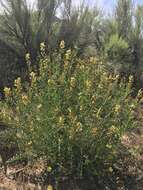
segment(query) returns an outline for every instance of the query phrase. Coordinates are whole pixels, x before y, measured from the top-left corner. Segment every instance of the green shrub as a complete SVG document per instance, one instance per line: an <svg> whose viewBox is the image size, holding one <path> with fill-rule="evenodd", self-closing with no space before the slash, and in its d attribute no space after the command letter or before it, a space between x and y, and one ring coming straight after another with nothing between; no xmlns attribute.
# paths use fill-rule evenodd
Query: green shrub
<svg viewBox="0 0 143 190"><path fill-rule="evenodd" d="M132 109L136 106L136 100L132 100L130 97L132 78L130 77L129 83L119 82L119 76L111 75L106 71L102 62L93 57L88 60L82 60L75 57L75 53L70 50L64 50L64 42L59 46L61 47L60 54L54 53L53 59L44 53L44 44L41 45L41 57L39 63L39 74L32 72L30 73L31 83L22 85L19 77L15 82L14 89L5 88L6 101L1 103L1 119L17 128L17 136L20 148L28 155L46 156L49 163L57 175L72 175L78 177L88 175L99 175L108 170L112 171L112 164L116 156L118 148L118 144L126 130L135 126ZM29 54L27 58L29 63Z"/></svg>
<svg viewBox="0 0 143 190"><path fill-rule="evenodd" d="M130 73L131 65L131 54L128 43L125 40L118 36L118 34L114 34L113 36L112 34L108 42L105 46L106 57L109 62L110 62L110 66L112 67L114 71L118 72L119 74L121 73L128 74L128 76L131 72Z"/></svg>

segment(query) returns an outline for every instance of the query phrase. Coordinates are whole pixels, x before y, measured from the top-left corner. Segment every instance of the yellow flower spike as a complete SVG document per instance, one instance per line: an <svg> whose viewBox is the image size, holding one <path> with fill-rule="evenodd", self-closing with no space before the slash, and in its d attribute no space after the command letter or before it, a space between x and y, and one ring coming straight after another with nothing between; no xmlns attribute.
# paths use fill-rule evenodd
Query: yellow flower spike
<svg viewBox="0 0 143 190"><path fill-rule="evenodd" d="M65 43L63 39L60 43L60 48L63 49L65 48Z"/></svg>
<svg viewBox="0 0 143 190"><path fill-rule="evenodd" d="M4 88L4 93L6 97L9 97L11 94L11 89L7 87Z"/></svg>
<svg viewBox="0 0 143 190"><path fill-rule="evenodd" d="M29 101L29 99L27 95L22 95L22 101L24 105L27 105Z"/></svg>
<svg viewBox="0 0 143 190"><path fill-rule="evenodd" d="M53 186L52 185L48 185L47 190L53 190Z"/></svg>
<svg viewBox="0 0 143 190"><path fill-rule="evenodd" d="M52 167L50 166L49 167L48 165L47 170L49 173L52 171Z"/></svg>

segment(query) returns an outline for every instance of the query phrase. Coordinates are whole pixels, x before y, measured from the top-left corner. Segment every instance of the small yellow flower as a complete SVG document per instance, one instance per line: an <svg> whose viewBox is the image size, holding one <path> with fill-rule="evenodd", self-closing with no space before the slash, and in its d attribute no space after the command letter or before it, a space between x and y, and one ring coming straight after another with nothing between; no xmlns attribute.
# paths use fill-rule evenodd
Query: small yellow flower
<svg viewBox="0 0 143 190"><path fill-rule="evenodd" d="M9 97L11 94L11 89L7 87L4 88L4 93L6 97Z"/></svg>
<svg viewBox="0 0 143 190"><path fill-rule="evenodd" d="M64 123L64 119L63 116L60 116L59 119L59 124L63 125L62 124Z"/></svg>
<svg viewBox="0 0 143 190"><path fill-rule="evenodd" d="M114 111L117 113L119 113L121 109L121 106L120 105L116 105Z"/></svg>
<svg viewBox="0 0 143 190"><path fill-rule="evenodd" d="M36 81L36 74L33 72L30 73L32 83L35 83Z"/></svg>
<svg viewBox="0 0 143 190"><path fill-rule="evenodd" d="M27 105L29 101L29 99L27 95L22 95L22 101L24 105Z"/></svg>
<svg viewBox="0 0 143 190"><path fill-rule="evenodd" d="M85 85L86 83L86 86L88 89L91 88L92 84L91 82L92 81L86 80Z"/></svg>
<svg viewBox="0 0 143 190"><path fill-rule="evenodd" d="M22 88L21 87L21 78L19 76L14 82L14 86L18 89Z"/></svg>
<svg viewBox="0 0 143 190"><path fill-rule="evenodd" d="M75 115L71 109L72 108L68 108L68 113L69 111L68 115L71 120L73 120L73 119Z"/></svg>
<svg viewBox="0 0 143 190"><path fill-rule="evenodd" d="M73 112L72 111L71 108L68 108L69 113Z"/></svg>
<svg viewBox="0 0 143 190"><path fill-rule="evenodd" d="M44 42L43 41L40 45L40 51L43 52L45 51L46 46Z"/></svg>
<svg viewBox="0 0 143 190"><path fill-rule="evenodd" d="M52 171L52 167L50 166L48 166L47 169L48 172L51 172Z"/></svg>
<svg viewBox="0 0 143 190"><path fill-rule="evenodd" d="M108 79L112 81L113 79L114 81L114 77L110 74L108 78Z"/></svg>
<svg viewBox="0 0 143 190"><path fill-rule="evenodd" d="M76 79L73 77L71 77L70 83L71 87L75 87L76 83Z"/></svg>
<svg viewBox="0 0 143 190"><path fill-rule="evenodd" d="M110 149L112 148L112 145L111 144L107 144L106 147Z"/></svg>
<svg viewBox="0 0 143 190"><path fill-rule="evenodd" d="M28 52L25 56L26 61L29 61L30 59L30 54Z"/></svg>
<svg viewBox="0 0 143 190"><path fill-rule="evenodd" d="M84 65L80 65L80 69L83 70L85 69L85 66Z"/></svg>
<svg viewBox="0 0 143 190"><path fill-rule="evenodd" d="M28 142L29 147L31 144L32 146L32 141Z"/></svg>
<svg viewBox="0 0 143 190"><path fill-rule="evenodd" d="M82 130L82 126L81 122L77 122L76 127L76 132L81 132Z"/></svg>
<svg viewBox="0 0 143 190"><path fill-rule="evenodd" d="M50 79L48 79L48 85L50 85L54 84L54 80Z"/></svg>
<svg viewBox="0 0 143 190"><path fill-rule="evenodd" d="M109 167L109 172L113 173L111 172L113 172L113 168L111 167Z"/></svg>
<svg viewBox="0 0 143 190"><path fill-rule="evenodd" d="M80 109L81 112L83 110L83 106L81 104Z"/></svg>
<svg viewBox="0 0 143 190"><path fill-rule="evenodd" d="M37 107L37 109L41 109L42 108L42 104L39 104Z"/></svg>
<svg viewBox="0 0 143 190"><path fill-rule="evenodd" d="M90 63L95 64L97 63L97 61L96 57L90 57Z"/></svg>
<svg viewBox="0 0 143 190"><path fill-rule="evenodd" d="M118 131L118 128L116 126L112 125L109 130L108 134L111 135L109 134L113 134Z"/></svg>
<svg viewBox="0 0 143 190"><path fill-rule="evenodd" d="M130 107L131 109L135 109L136 105L135 107L135 104L131 104Z"/></svg>
<svg viewBox="0 0 143 190"><path fill-rule="evenodd" d="M60 43L60 48L63 49L65 48L65 43L63 39Z"/></svg>
<svg viewBox="0 0 143 190"><path fill-rule="evenodd" d="M14 119L18 124L19 122L19 117L15 117Z"/></svg>
<svg viewBox="0 0 143 190"><path fill-rule="evenodd" d="M116 75L115 78L117 81L120 77L120 75Z"/></svg>
<svg viewBox="0 0 143 190"><path fill-rule="evenodd" d="M33 78L37 75L33 72L30 73L31 78Z"/></svg>
<svg viewBox="0 0 143 190"><path fill-rule="evenodd" d="M91 131L93 136L97 135L97 128L95 126L94 129L93 127Z"/></svg>
<svg viewBox="0 0 143 190"><path fill-rule="evenodd" d="M93 105L96 101L96 96L94 94L91 99Z"/></svg>
<svg viewBox="0 0 143 190"><path fill-rule="evenodd" d="M98 87L99 89L103 89L103 85L101 84L99 84Z"/></svg>
<svg viewBox="0 0 143 190"><path fill-rule="evenodd" d="M53 186L52 185L48 185L47 190L53 190Z"/></svg>
<svg viewBox="0 0 143 190"><path fill-rule="evenodd" d="M70 49L66 51L66 53L71 54L72 53L71 49Z"/></svg>
<svg viewBox="0 0 143 190"><path fill-rule="evenodd" d="M22 134L20 133L16 133L16 137L20 139L21 137L22 139Z"/></svg>
<svg viewBox="0 0 143 190"><path fill-rule="evenodd" d="M8 120L11 121L12 121L12 119L9 115Z"/></svg>
<svg viewBox="0 0 143 190"><path fill-rule="evenodd" d="M60 74L59 80L62 84L63 83L65 78L64 74L62 74L61 76Z"/></svg>
<svg viewBox="0 0 143 190"><path fill-rule="evenodd" d="M70 60L71 56L71 50L67 50L65 56L66 61L67 60Z"/></svg>
<svg viewBox="0 0 143 190"><path fill-rule="evenodd" d="M129 77L129 83L133 83L134 79L134 78L131 74Z"/></svg>
<svg viewBox="0 0 143 190"><path fill-rule="evenodd" d="M141 88L138 92L137 97L138 98L142 98L143 94L143 92Z"/></svg>
<svg viewBox="0 0 143 190"><path fill-rule="evenodd" d="M65 61L64 64L64 68L65 70L68 69L69 64L68 61Z"/></svg>
<svg viewBox="0 0 143 190"><path fill-rule="evenodd" d="M70 110L68 115L71 121L73 122L75 119L75 115L73 111L70 112Z"/></svg>

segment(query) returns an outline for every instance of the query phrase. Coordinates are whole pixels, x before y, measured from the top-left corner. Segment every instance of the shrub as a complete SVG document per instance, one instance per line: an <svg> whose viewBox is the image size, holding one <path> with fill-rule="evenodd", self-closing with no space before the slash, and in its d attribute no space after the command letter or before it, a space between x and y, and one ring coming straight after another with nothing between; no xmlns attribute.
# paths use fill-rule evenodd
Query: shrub
<svg viewBox="0 0 143 190"><path fill-rule="evenodd" d="M131 54L128 43L123 39L116 34L113 35L112 34L109 40L105 46L106 57L107 59L110 63L110 65L114 71L118 72L120 74L124 73L124 75L125 77L125 74L130 75L131 73Z"/></svg>
<svg viewBox="0 0 143 190"><path fill-rule="evenodd" d="M20 77L15 82L14 89L5 88L6 101L1 103L1 119L17 128L17 138L19 143L19 147L28 155L46 156L49 163L57 175L71 175L77 177L89 175L101 175L107 170L112 171L112 164L115 158L122 135L130 128L134 127L135 123L132 110L136 105L136 100L132 100L130 97L132 79L131 76L128 84L123 81L119 82L118 75L109 75L102 62L93 57L88 60L82 60L77 58L75 52L70 50L66 50L63 40L60 46L61 48L59 55L55 52L52 58L44 53L44 44L41 45L41 55L39 61L39 74L30 71L30 75L31 83L21 85ZM28 62L30 57L27 54Z"/></svg>

